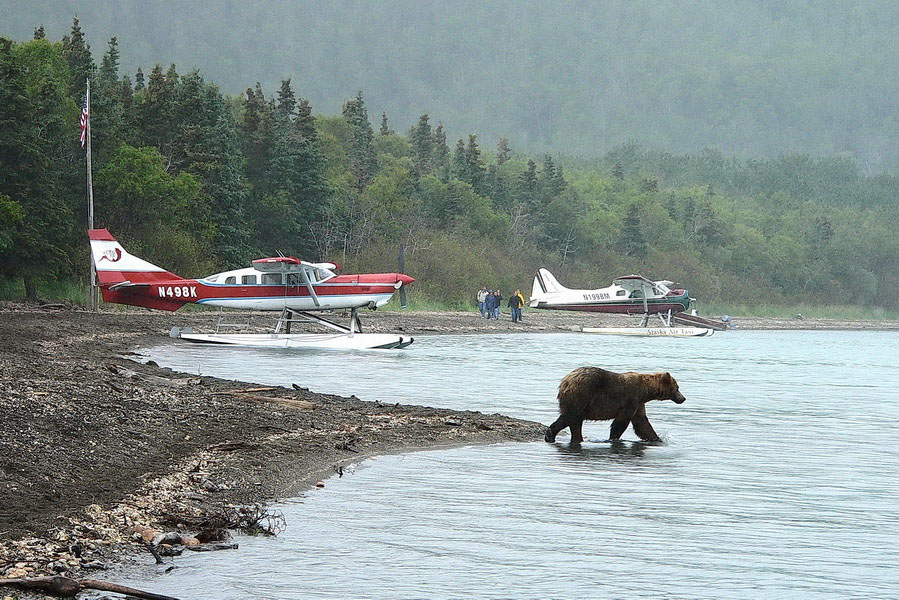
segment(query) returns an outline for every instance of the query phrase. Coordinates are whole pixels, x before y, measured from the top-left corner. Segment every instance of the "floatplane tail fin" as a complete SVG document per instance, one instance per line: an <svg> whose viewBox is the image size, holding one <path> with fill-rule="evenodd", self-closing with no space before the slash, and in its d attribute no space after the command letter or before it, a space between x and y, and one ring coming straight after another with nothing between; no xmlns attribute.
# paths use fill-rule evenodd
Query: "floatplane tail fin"
<svg viewBox="0 0 899 600"><path fill-rule="evenodd" d="M568 288L562 286L550 272L544 268L540 268L537 272L532 286L531 299L539 298L552 293L568 291Z"/></svg>
<svg viewBox="0 0 899 600"><path fill-rule="evenodd" d="M183 278L129 253L120 244L106 229L88 229L92 256L104 301L125 304L129 304L165 310L178 310L186 301L163 298L153 298L147 295L145 288L158 283L183 281ZM142 294L133 294L138 290L142 290Z"/></svg>

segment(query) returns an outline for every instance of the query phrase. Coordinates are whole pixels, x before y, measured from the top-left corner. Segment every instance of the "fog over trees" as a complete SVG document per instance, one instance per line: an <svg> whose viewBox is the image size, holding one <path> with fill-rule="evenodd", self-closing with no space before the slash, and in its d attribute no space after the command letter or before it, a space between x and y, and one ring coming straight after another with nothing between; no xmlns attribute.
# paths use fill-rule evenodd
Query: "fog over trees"
<svg viewBox="0 0 899 600"><path fill-rule="evenodd" d="M318 111L333 115L361 88L373 116L386 112L393 123L411 124L423 113L439 116L451 140L474 132L486 139L506 138L513 147L529 151L594 156L631 141L655 149L688 154L709 147L738 158L770 158L796 153L823 156L848 155L867 172L895 170L899 161L897 130L899 4L893 1L759 0L728 2L660 2L653 0L613 0L601 2L440 2L412 0L388 2L250 1L1 0L3 34L19 41L30 38L35 27L42 24L51 40L61 38L77 14L93 47L101 48L115 35L123 46L122 69L132 74L138 66L175 63L184 71L196 68L228 94L238 94L259 80L263 89L275 89L288 77Z"/></svg>

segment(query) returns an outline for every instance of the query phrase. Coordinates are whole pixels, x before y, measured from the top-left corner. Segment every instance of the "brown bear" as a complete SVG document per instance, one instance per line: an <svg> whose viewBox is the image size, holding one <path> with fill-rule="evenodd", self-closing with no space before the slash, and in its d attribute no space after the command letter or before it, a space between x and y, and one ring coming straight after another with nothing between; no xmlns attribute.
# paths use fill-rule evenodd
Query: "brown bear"
<svg viewBox="0 0 899 600"><path fill-rule="evenodd" d="M566 427L570 428L572 444L582 442L582 424L584 420L613 420L610 430L610 439L618 440L631 423L635 433L643 440L656 442L661 440L652 427L646 415L645 403L651 400L672 400L680 405L686 398L680 393L677 382L669 373L615 373L595 367L582 367L572 371L561 380L558 395L560 417L546 429L545 438L546 442L553 442L558 432Z"/></svg>

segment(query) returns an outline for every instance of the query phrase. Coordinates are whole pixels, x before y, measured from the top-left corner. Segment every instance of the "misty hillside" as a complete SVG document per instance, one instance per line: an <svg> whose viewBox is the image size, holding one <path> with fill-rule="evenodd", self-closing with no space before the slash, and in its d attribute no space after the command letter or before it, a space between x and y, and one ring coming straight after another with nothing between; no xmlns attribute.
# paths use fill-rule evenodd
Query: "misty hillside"
<svg viewBox="0 0 899 600"><path fill-rule="evenodd" d="M174 62L182 73L195 67L227 93L239 94L260 80L265 89L276 89L282 79L290 77L296 90L320 112L331 115L361 88L374 116L385 110L396 129L405 130L424 112L444 123L451 140L475 132L486 141L506 136L514 147L529 151L596 156L630 141L658 150L693 153L707 146L739 158L779 156L793 152L828 157L848 152L866 171L895 171L899 158L897 130L899 3L889 1L837 2L786 0L723 3L693 2L614 1L598 3L362 2L188 2L0 0L3 34L24 42L40 24L53 40L67 33L76 14L94 50L102 52L110 36L118 36L124 73Z"/></svg>

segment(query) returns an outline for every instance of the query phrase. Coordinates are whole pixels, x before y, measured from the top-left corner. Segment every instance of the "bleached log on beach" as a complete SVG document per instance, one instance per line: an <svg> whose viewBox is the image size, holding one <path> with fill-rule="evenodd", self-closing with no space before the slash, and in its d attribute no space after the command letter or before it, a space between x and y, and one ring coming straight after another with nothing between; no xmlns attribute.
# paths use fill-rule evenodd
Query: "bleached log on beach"
<svg viewBox="0 0 899 600"><path fill-rule="evenodd" d="M45 577L0 579L0 586L4 585L27 589L36 590L62 597L74 597L82 591L90 589L117 593L127 595L145 600L179 600L174 597L152 593L105 581L88 579L78 580L60 576L49 576Z"/></svg>
<svg viewBox="0 0 899 600"><path fill-rule="evenodd" d="M269 386L267 387L261 387L241 389L237 389L215 392L211 395L234 395L251 394L259 392L276 391L274 390L283 389L283 388Z"/></svg>
<svg viewBox="0 0 899 600"><path fill-rule="evenodd" d="M198 378L181 378L173 379L152 375L147 375L112 363L106 365L107 370L117 375L126 379L136 379L142 381L168 386L178 386L197 385L203 381Z"/></svg>

